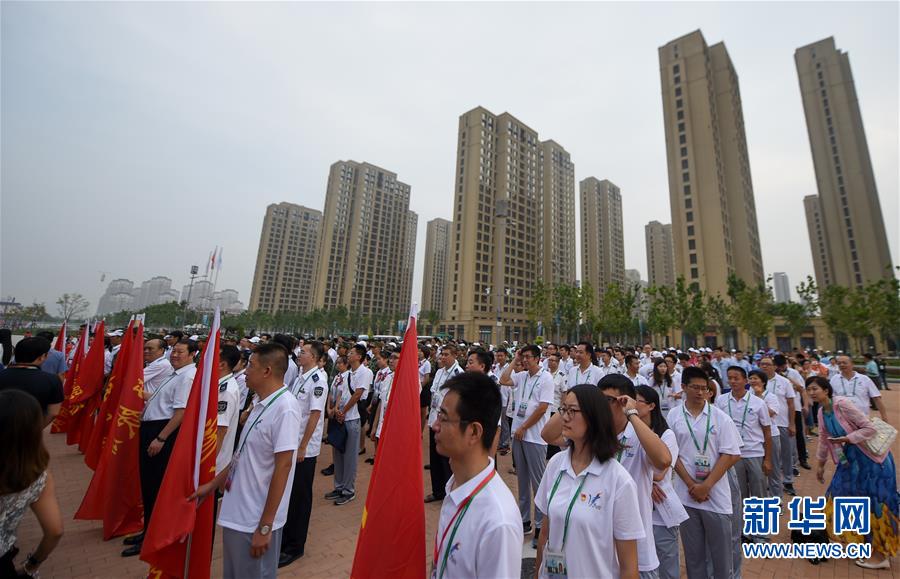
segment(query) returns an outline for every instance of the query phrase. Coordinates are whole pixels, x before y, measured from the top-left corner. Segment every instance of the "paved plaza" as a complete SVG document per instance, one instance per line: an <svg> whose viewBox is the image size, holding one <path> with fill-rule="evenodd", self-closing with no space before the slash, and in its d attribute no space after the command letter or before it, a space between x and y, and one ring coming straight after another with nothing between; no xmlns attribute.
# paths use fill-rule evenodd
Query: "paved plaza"
<svg viewBox="0 0 900 579"><path fill-rule="evenodd" d="M126 559L118 556L122 548L121 539L103 542L100 522L72 520L90 480L91 471L84 465L82 456L75 448L65 446L65 436L45 434L51 457L51 469L57 481L57 493L65 523L65 535L57 549L41 569L42 577L65 578L145 578L148 566L136 557ZM372 467L360 460L358 480L358 499L339 508L321 497L332 488L333 477L322 476L318 470L330 464L330 447L323 447L323 455L319 457L314 487L314 502L305 556L279 572L280 577L312 578L317 577L348 577L351 569L360 520ZM769 578L887 579L891 577L900 579L900 561L894 558L892 571L870 571L862 569L845 560L828 562L814 566L803 560L757 560L744 562L743 577L748 579ZM20 528L18 544L25 552L37 544L40 534L35 518L29 511ZM814 471L802 471L795 484L798 494L821 495L826 488L815 480ZM427 533L426 550L431 549L441 503L425 504ZM894 391L884 393L884 398L892 423L900 424L900 386L893 384ZM222 577L221 533L218 531L212 563L212 577ZM500 458L500 474L515 494L516 478L508 473L511 463L511 455ZM780 541L789 542L789 533L785 528L786 516L782 516ZM523 549L523 557L534 557L529 536ZM428 447L427 436L423 443L423 460L427 463ZM826 472L826 481L830 479L834 466L829 462ZM900 438L894 445L894 456L900 455ZM430 482L425 472L425 494L430 493ZM816 440L809 442L810 456L814 456ZM367 446L370 457L373 446L370 441Z"/></svg>

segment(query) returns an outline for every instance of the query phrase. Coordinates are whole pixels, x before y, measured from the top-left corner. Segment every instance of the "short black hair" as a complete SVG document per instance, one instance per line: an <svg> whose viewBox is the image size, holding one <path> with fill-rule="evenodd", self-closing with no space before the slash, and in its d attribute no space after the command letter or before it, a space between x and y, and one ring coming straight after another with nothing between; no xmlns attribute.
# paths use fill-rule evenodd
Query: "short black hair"
<svg viewBox="0 0 900 579"><path fill-rule="evenodd" d="M629 354L625 356L624 360L625 366L629 365L632 361L637 360L638 360L638 357L632 354Z"/></svg>
<svg viewBox="0 0 900 579"><path fill-rule="evenodd" d="M169 335L179 341L184 337L184 333L183 332L179 330L174 330L176 331L172 331Z"/></svg>
<svg viewBox="0 0 900 579"><path fill-rule="evenodd" d="M365 360L367 356L367 351L366 347L361 344L354 344L352 348L354 350L358 353L363 360Z"/></svg>
<svg viewBox="0 0 900 579"><path fill-rule="evenodd" d="M728 372L735 371L741 374L744 378L748 378L748 375L746 371L743 367L735 365L734 365L727 367L726 373Z"/></svg>
<svg viewBox="0 0 900 579"><path fill-rule="evenodd" d="M196 353L199 349L197 342L186 338L183 338L177 341L176 344L182 344L188 346L188 352L192 355Z"/></svg>
<svg viewBox="0 0 900 579"><path fill-rule="evenodd" d="M36 334L37 337L45 338L49 341L52 341L55 336L52 332L44 330Z"/></svg>
<svg viewBox="0 0 900 579"><path fill-rule="evenodd" d="M314 340L310 340L312 341L305 342L303 346L309 345L311 350L314 357L317 362L322 359L326 351L325 346L322 341Z"/></svg>
<svg viewBox="0 0 900 579"><path fill-rule="evenodd" d="M777 354L772 359L773 363L777 366L782 366L787 364L787 358L782 354Z"/></svg>
<svg viewBox="0 0 900 579"><path fill-rule="evenodd" d="M833 387L828 379L816 375L814 375L807 378L805 382L806 389L814 383L817 385L827 393L829 399L833 398L834 392Z"/></svg>
<svg viewBox="0 0 900 579"><path fill-rule="evenodd" d="M476 356L478 363L484 367L485 372L489 372L493 364L493 355L485 350L481 348L477 348L470 352L468 356Z"/></svg>
<svg viewBox="0 0 900 579"><path fill-rule="evenodd" d="M232 345L224 345L220 347L220 360L225 362L227 366L230 370L233 370L240 360L241 354L237 347Z"/></svg>
<svg viewBox="0 0 900 579"><path fill-rule="evenodd" d="M614 430L612 413L608 400L600 389L591 384L582 384L573 387L567 391L575 396L581 410L581 415L587 424L586 443L591 448L591 454L602 463L614 457L617 452L622 448ZM569 449L574 449L574 441L569 440Z"/></svg>
<svg viewBox="0 0 900 579"><path fill-rule="evenodd" d="M597 386L601 390L614 389L621 395L626 395L632 398L636 396L634 386L631 380L624 375L615 373L616 374L608 374L601 379Z"/></svg>
<svg viewBox="0 0 900 579"><path fill-rule="evenodd" d="M43 337L36 336L21 339L15 346L14 349L15 362L27 364L33 362L50 351L51 347L50 341Z"/></svg>
<svg viewBox="0 0 900 579"><path fill-rule="evenodd" d="M460 422L459 427L463 432L470 424L477 423L481 424L483 431L481 440L483 448L489 451L492 445L497 430L500 417L502 401L499 386L485 374L474 372L465 372L454 376L441 387L449 392L456 392L459 398L456 407Z"/></svg>
<svg viewBox="0 0 900 579"><path fill-rule="evenodd" d="M682 373L682 384L683 386L690 383L691 380L697 378L703 379L705 382L709 380L708 374L702 369L698 367L694 366L688 366Z"/></svg>
<svg viewBox="0 0 900 579"><path fill-rule="evenodd" d="M675 363L679 362L678 361L678 357L675 353L669 352L664 355L664 359L670 359Z"/></svg>
<svg viewBox="0 0 900 579"><path fill-rule="evenodd" d="M764 384L768 382L768 378L764 372L760 370L751 370L748 375L748 378L753 376L757 376Z"/></svg>
<svg viewBox="0 0 900 579"><path fill-rule="evenodd" d="M288 352L284 346L274 341L261 343L252 354L258 358L261 358L272 367L274 374L279 375L283 378L288 368Z"/></svg>
<svg viewBox="0 0 900 579"><path fill-rule="evenodd" d="M523 355L527 353L531 354L534 358L540 358L541 352L539 347L535 345L531 344L523 347L520 351Z"/></svg>

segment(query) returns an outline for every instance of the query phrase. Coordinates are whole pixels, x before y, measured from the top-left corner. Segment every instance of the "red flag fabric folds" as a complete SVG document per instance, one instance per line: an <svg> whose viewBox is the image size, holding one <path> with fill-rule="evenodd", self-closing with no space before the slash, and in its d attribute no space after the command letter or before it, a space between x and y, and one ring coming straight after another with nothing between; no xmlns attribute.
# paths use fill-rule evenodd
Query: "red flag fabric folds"
<svg viewBox="0 0 900 579"><path fill-rule="evenodd" d="M64 396L59 413L54 420L51 427L51 433L63 433L67 431L69 422L70 410L70 397L74 383L74 379L78 372L86 354L90 324L87 324L79 337L76 351L73 357L72 363L67 371L63 390Z"/></svg>
<svg viewBox="0 0 900 579"><path fill-rule="evenodd" d="M93 413L99 406L99 400L104 383L104 348L105 325L102 320L96 327L93 341L83 361L75 375L72 390L69 398L69 412L67 432L67 445L79 444L79 449L83 451L93 427Z"/></svg>

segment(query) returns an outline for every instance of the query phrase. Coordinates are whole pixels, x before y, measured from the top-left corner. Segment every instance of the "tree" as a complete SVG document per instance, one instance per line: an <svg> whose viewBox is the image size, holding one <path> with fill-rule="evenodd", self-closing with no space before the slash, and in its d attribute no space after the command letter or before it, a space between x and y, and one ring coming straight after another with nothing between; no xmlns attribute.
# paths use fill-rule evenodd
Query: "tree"
<svg viewBox="0 0 900 579"><path fill-rule="evenodd" d="M77 319L86 312L89 306L89 302L79 293L64 293L56 302L60 316L67 322L72 319Z"/></svg>
<svg viewBox="0 0 900 579"><path fill-rule="evenodd" d="M794 302L786 302L773 304L773 314L782 318L783 325L789 336L792 345L796 343L802 333L809 325L809 317L807 307L802 304Z"/></svg>
<svg viewBox="0 0 900 579"><path fill-rule="evenodd" d="M773 302L771 293L765 284L752 285L730 273L728 280L728 294L732 298L735 308L735 321L737 326L747 332L751 338L753 350L758 349L759 339L767 335L773 324L772 307Z"/></svg>
<svg viewBox="0 0 900 579"><path fill-rule="evenodd" d="M706 301L707 316L710 322L723 337L724 343L732 348L736 345L729 343L733 333L736 328L734 319L735 315L734 306L730 299L727 301L719 295L711 296L708 295Z"/></svg>
<svg viewBox="0 0 900 579"><path fill-rule="evenodd" d="M623 287L616 283L610 283L602 296L598 321L598 331L605 335L611 340L622 342L627 340L629 334L635 329L636 321L634 311L636 306L639 286L635 284L627 284Z"/></svg>
<svg viewBox="0 0 900 579"><path fill-rule="evenodd" d="M896 278L876 280L866 286L872 328L879 333L880 338L886 342L893 341L895 350L900 339L900 282Z"/></svg>
<svg viewBox="0 0 900 579"><path fill-rule="evenodd" d="M675 327L680 328L682 337L681 342L682 350L687 346L686 340L689 335L694 337L705 329L706 321L706 315L702 291L697 288L695 284L688 285L683 276L679 276L673 290L672 313L674 317Z"/></svg>
<svg viewBox="0 0 900 579"><path fill-rule="evenodd" d="M425 311L421 314L421 318L428 324L429 331L432 335L436 333L437 326L440 321L440 313L434 309Z"/></svg>
<svg viewBox="0 0 900 579"><path fill-rule="evenodd" d="M652 335L670 337L671 330L675 325L675 319L673 314L674 304L674 295L671 287L665 286L649 286L646 291L646 299L648 304L647 325L647 329Z"/></svg>
<svg viewBox="0 0 900 579"><path fill-rule="evenodd" d="M545 333L551 322L556 311L555 294L552 287L545 284L541 281L537 281L534 285L531 299L529 301L526 309L526 313L534 326L533 330L537 331L537 326L542 326Z"/></svg>

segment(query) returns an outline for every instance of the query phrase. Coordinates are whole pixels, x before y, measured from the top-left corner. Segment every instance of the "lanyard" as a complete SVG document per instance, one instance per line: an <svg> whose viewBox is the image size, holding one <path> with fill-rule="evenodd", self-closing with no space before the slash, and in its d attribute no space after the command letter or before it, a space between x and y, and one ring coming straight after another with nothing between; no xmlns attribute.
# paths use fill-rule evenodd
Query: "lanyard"
<svg viewBox="0 0 900 579"><path fill-rule="evenodd" d="M452 531L450 535L448 547L452 546L454 538L463 518L467 512L470 505L476 495L483 489L496 473L496 469L493 469L460 504L456 512L448 523L443 533L439 545L435 539L433 561L436 563L441 550L443 549L444 541L451 526L453 527ZM446 567L449 555L450 547L445 552L439 567L439 572L438 577L442 577ZM437 539L437 534L434 538Z"/></svg>
<svg viewBox="0 0 900 579"><path fill-rule="evenodd" d="M580 483L572 497L567 509L565 520L563 537L560 551L564 551L567 538L571 512L577 498L578 498L588 476L588 473L585 473ZM548 504L548 511L563 474L566 471L560 471L552 488Z"/></svg>
<svg viewBox="0 0 900 579"><path fill-rule="evenodd" d="M855 374L851 383L853 386L853 391L851 395L855 397L857 384L857 377ZM846 382L843 376L841 376L841 381L842 383L844 396L848 395L847 392Z"/></svg>
<svg viewBox="0 0 900 579"><path fill-rule="evenodd" d="M707 449L711 427L711 419L712 409L708 407L708 403L707 402L705 408L707 411L707 419L706 432L702 452L691 425L691 421L687 412L683 406L682 409L687 427L690 433L697 451L705 454Z"/></svg>
<svg viewBox="0 0 900 579"><path fill-rule="evenodd" d="M740 427L742 432L743 431L750 405L750 401L748 398L746 401L746 406L743 415ZM732 414L731 403L733 396L729 396L728 401L728 412L730 417L734 420L734 418Z"/></svg>
<svg viewBox="0 0 900 579"><path fill-rule="evenodd" d="M592 370L592 365L589 365L585 373L584 371L583 378L589 382ZM576 385L586 383L580 379L578 375L582 375L578 368L576 368Z"/></svg>
<svg viewBox="0 0 900 579"><path fill-rule="evenodd" d="M528 396L521 401L527 402L531 400L534 390L536 387L541 375L543 371L541 369L534 378L531 389ZM528 387L527 386L527 378L524 386ZM524 387L523 390L524 392Z"/></svg>
<svg viewBox="0 0 900 579"><path fill-rule="evenodd" d="M264 406L263 409L256 418L244 435L243 440L238 451L238 455L240 455L245 445L249 435L260 420L262 416L268 408L270 406L286 391L289 389L285 387L275 394L271 401Z"/></svg>
<svg viewBox="0 0 900 579"><path fill-rule="evenodd" d="M306 378L304 378L302 383L301 383L299 388L295 391L294 392L292 388L292 394L296 396L299 392L301 392L306 383L317 371L317 369L313 369L310 373ZM298 379L299 381L299 376Z"/></svg>

